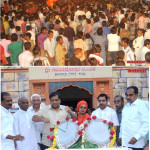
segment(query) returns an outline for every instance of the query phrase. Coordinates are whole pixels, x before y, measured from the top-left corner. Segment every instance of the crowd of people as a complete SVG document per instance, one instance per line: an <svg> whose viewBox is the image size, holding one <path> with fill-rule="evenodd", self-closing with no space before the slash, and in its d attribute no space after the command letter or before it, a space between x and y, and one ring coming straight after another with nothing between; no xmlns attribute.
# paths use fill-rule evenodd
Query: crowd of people
<svg viewBox="0 0 150 150"><path fill-rule="evenodd" d="M114 103L115 109L110 108L108 104L108 98L107 94L103 93L99 94L97 98L98 108L90 112L88 108L88 104L86 101L82 100L77 103L76 112L71 110L69 106L60 105L61 103L61 95L57 92L52 92L49 97L50 99L50 105L44 106L42 109L41 105L41 97L37 94L32 94L31 99L32 106L29 107L29 100L25 97L20 97L18 101L19 109L17 112L12 115L9 110L12 108L12 98L10 94L6 92L2 92L1 95L1 145L3 150L44 150L47 148L49 148L52 143L47 137L50 133L51 129L53 129L57 123L59 119L60 123L66 120L66 117L75 118L82 124L90 117L95 116L100 119L113 122L113 125L116 132L116 141L115 146L124 146L132 149L133 150L149 150L149 105L143 101L138 98L138 88L135 86L131 86L127 88L125 95L126 95L127 104L124 107L124 98L120 95L114 96Z"/></svg>
<svg viewBox="0 0 150 150"><path fill-rule="evenodd" d="M46 5L46 1L38 1L34 3L27 1L12 0L8 1L1 2L1 39L0 43L1 53L0 57L1 65L18 66L87 66L104 66L108 65L119 66L123 66L150 65L150 9L148 3L139 1L123 1L111 0L99 1L95 0L91 1L85 0L78 1L74 0L64 0L66 1L59 0L54 3L53 7L49 7Z"/></svg>

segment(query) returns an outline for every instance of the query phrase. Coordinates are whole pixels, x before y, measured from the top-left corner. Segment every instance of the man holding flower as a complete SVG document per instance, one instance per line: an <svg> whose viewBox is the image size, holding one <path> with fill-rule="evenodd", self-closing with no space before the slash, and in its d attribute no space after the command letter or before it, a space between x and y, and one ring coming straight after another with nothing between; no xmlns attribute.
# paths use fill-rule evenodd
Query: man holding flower
<svg viewBox="0 0 150 150"><path fill-rule="evenodd" d="M43 131L41 150L45 150L47 148L52 144L47 136L49 135L49 131L53 129L57 125L61 122L65 121L67 116L73 118L75 117L70 108L65 106L60 105L61 101L61 98L59 93L58 92L54 92L49 95L50 100L50 104L52 104L45 107L38 112L33 116L32 120L36 122L40 122L40 121L44 122L44 126Z"/></svg>

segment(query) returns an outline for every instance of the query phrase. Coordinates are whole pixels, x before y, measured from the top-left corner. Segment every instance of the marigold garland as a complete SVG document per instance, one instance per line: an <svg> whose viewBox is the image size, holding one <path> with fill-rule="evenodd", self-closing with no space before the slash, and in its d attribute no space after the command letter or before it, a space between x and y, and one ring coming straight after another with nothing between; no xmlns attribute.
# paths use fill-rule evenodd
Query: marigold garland
<svg viewBox="0 0 150 150"><path fill-rule="evenodd" d="M115 133L113 135L113 139L112 139L110 144L109 147L109 148L113 147L114 144L116 139L116 135L115 129L116 128L112 127L112 131L114 131Z"/></svg>

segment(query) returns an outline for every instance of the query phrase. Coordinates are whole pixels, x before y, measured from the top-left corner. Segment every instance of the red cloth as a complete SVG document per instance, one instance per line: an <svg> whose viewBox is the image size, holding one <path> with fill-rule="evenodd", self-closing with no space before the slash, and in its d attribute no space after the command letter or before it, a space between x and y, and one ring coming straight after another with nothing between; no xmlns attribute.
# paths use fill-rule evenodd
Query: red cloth
<svg viewBox="0 0 150 150"><path fill-rule="evenodd" d="M86 119L90 117L90 115L86 113L84 116L80 116L79 113L77 118L80 123L82 123L86 120L88 120Z"/></svg>
<svg viewBox="0 0 150 150"><path fill-rule="evenodd" d="M1 44L0 46L0 60L2 60L2 64L6 63L5 62L2 57L4 54L4 48Z"/></svg>
<svg viewBox="0 0 150 150"><path fill-rule="evenodd" d="M4 7L4 11L7 15L8 11L8 7L5 3Z"/></svg>
<svg viewBox="0 0 150 150"><path fill-rule="evenodd" d="M103 62L104 61L102 57L99 53L93 53L95 54L90 54L89 56L90 58L94 57L97 61L99 66L103 66L104 65Z"/></svg>
<svg viewBox="0 0 150 150"><path fill-rule="evenodd" d="M84 104L88 110L88 105L86 101L82 100L79 102L78 101L77 108L77 112L79 112L79 110L80 106Z"/></svg>

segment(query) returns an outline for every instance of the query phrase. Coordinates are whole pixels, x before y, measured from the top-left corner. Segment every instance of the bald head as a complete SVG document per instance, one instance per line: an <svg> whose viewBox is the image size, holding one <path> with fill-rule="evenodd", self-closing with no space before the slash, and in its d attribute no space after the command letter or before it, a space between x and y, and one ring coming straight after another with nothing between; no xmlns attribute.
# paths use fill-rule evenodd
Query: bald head
<svg viewBox="0 0 150 150"><path fill-rule="evenodd" d="M26 97L22 97L18 99L18 104L21 110L27 111L27 110L29 106L29 102L27 98Z"/></svg>

